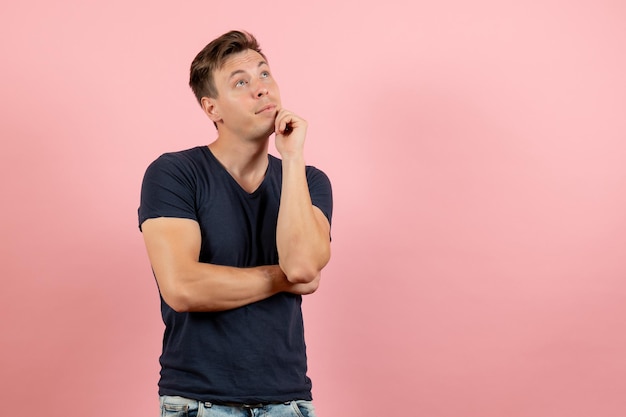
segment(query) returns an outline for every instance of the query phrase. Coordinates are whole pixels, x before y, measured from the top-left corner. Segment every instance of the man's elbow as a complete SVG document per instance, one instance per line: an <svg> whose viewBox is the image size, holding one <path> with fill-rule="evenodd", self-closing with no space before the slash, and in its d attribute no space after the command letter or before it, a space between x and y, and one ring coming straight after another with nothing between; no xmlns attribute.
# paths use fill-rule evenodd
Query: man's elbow
<svg viewBox="0 0 626 417"><path fill-rule="evenodd" d="M321 268L316 265L304 265L300 264L296 265L285 265L281 264L280 266L286 276L288 281L295 284L298 283L310 283L315 280L321 271Z"/></svg>
<svg viewBox="0 0 626 417"><path fill-rule="evenodd" d="M189 312L193 311L193 303L190 297L182 291L161 291L161 295L165 303L173 310L178 313L182 313Z"/></svg>
<svg viewBox="0 0 626 417"><path fill-rule="evenodd" d="M178 313L192 312L198 310L198 301L196 293L187 283L179 272L176 276L162 276L160 281L157 276L157 280L159 283L159 291L165 303L173 310Z"/></svg>
<svg viewBox="0 0 626 417"><path fill-rule="evenodd" d="M163 274L159 275L155 274L160 294L166 304L173 310L178 313L201 312L208 312L221 311L227 309L228 305L216 298L201 295L197 287L193 284L193 280L182 272L178 271L169 275Z"/></svg>
<svg viewBox="0 0 626 417"><path fill-rule="evenodd" d="M222 311L228 309L216 302L212 302L212 300L200 300L186 295L180 294L166 296L162 294L165 303L173 310L178 313L203 312L213 312Z"/></svg>

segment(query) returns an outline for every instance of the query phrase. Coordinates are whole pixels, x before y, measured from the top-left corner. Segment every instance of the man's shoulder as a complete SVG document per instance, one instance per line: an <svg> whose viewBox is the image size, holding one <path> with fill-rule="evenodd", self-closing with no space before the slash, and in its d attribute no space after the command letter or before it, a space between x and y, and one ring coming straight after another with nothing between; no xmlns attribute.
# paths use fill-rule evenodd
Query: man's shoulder
<svg viewBox="0 0 626 417"><path fill-rule="evenodd" d="M187 149L176 151L167 152L160 155L156 160L162 160L179 161L203 159L205 154L204 150L205 146L195 146L195 147Z"/></svg>
<svg viewBox="0 0 626 417"><path fill-rule="evenodd" d="M148 171L156 169L164 170L175 169L181 169L185 170L204 165L204 164L209 163L202 145L187 149L163 153L150 164Z"/></svg>

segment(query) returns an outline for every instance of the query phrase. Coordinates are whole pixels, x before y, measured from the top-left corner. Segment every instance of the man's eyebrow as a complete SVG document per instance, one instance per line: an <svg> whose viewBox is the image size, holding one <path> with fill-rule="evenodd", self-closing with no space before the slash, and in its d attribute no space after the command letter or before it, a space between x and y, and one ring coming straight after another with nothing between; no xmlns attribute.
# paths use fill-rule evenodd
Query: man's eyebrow
<svg viewBox="0 0 626 417"><path fill-rule="evenodd" d="M229 79L233 78L236 75L241 73L245 73L245 71L241 69L239 69L234 71L229 75ZM257 66L257 68L262 66L264 65L268 66L267 62L265 61L260 61Z"/></svg>

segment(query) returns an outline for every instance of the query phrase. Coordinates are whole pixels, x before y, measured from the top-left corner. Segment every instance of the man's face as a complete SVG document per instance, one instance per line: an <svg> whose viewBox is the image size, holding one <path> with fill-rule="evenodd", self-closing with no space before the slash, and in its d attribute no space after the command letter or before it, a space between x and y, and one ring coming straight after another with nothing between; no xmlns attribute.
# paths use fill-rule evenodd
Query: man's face
<svg viewBox="0 0 626 417"><path fill-rule="evenodd" d="M277 112L281 105L279 89L271 74L269 66L262 55L251 49L229 56L223 67L214 72L214 79L218 94L217 98L211 99L214 107L215 115L214 121L218 124L220 135L232 133L242 139L256 139L268 137L274 131L274 123Z"/></svg>

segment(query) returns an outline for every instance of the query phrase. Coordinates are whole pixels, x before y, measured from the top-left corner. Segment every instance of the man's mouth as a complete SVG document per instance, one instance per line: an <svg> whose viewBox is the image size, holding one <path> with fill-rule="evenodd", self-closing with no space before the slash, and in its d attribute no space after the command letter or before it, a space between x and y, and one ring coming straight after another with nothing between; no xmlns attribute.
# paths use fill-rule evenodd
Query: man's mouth
<svg viewBox="0 0 626 417"><path fill-rule="evenodd" d="M268 104L257 110L255 114L259 114L268 111L272 111L276 109L276 105L274 104Z"/></svg>

